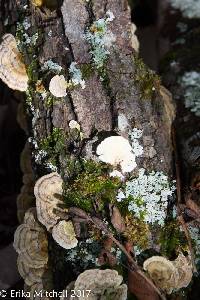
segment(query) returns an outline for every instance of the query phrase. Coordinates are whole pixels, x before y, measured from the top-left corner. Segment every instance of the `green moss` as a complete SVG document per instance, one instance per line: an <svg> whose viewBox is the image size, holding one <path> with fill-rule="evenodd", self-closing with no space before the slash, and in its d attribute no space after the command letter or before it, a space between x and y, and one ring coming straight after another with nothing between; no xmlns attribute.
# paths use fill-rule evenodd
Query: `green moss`
<svg viewBox="0 0 200 300"><path fill-rule="evenodd" d="M142 59L135 55L133 59L133 62L135 66L135 70L134 79L136 83L139 87L141 94L140 98L143 99L148 99L146 100L152 99L155 93L155 90L159 88L160 84L160 77L147 67L144 63Z"/></svg>
<svg viewBox="0 0 200 300"><path fill-rule="evenodd" d="M49 93L45 99L44 98L44 103L46 108L52 107L58 100L59 99L50 94Z"/></svg>
<svg viewBox="0 0 200 300"><path fill-rule="evenodd" d="M150 231L148 225L141 220L137 218L136 218L130 213L128 213L125 218L126 229L124 233L125 237L135 245L136 245L141 249L143 250L147 248L149 243L149 239Z"/></svg>
<svg viewBox="0 0 200 300"><path fill-rule="evenodd" d="M74 205L83 209L89 212L93 209L95 203L98 204L98 211L102 211L106 203L111 203L115 202L116 196L120 183L117 178L111 178L107 175L108 173L108 168L104 164L96 163L92 161L83 161L83 168L82 172L78 175L76 179L69 183L65 188L65 201L68 206Z"/></svg>
<svg viewBox="0 0 200 300"><path fill-rule="evenodd" d="M29 87L28 88L26 92L26 102L29 106L32 102L32 96L34 92L33 88Z"/></svg>
<svg viewBox="0 0 200 300"><path fill-rule="evenodd" d="M39 75L39 71L38 73L39 67L39 63L37 59L33 59L30 64L29 64L27 68L27 72L30 84L31 83L36 83L38 79Z"/></svg>
<svg viewBox="0 0 200 300"><path fill-rule="evenodd" d="M82 64L79 66L84 80L86 80L90 78L94 73L94 69L92 65L90 64Z"/></svg>
<svg viewBox="0 0 200 300"><path fill-rule="evenodd" d="M120 210L123 216L125 216L129 214L130 213L129 208L130 203L132 202L136 203L138 207L142 207L144 204L144 202L142 198L134 198L133 196L129 195L128 197L123 199L123 201L117 202L117 206ZM146 214L146 210L142 211L140 211L140 220L143 221Z"/></svg>
<svg viewBox="0 0 200 300"><path fill-rule="evenodd" d="M66 146L66 144L65 142L67 137L66 136L62 128L53 128L52 134L47 137L40 142L39 147L40 149L46 151L51 158L54 158L61 153Z"/></svg>
<svg viewBox="0 0 200 300"><path fill-rule="evenodd" d="M183 232L180 231L180 227L179 223L175 220L171 220L173 221L168 221L166 225L163 228L160 235L159 242L161 246L161 253L169 258L173 258L177 251L179 250L186 251L187 249L187 241Z"/></svg>

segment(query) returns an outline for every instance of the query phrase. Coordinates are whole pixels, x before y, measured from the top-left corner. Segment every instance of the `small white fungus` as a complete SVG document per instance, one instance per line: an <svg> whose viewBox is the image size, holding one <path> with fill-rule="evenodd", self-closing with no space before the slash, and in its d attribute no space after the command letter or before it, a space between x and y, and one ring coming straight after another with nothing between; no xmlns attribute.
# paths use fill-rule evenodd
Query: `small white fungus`
<svg viewBox="0 0 200 300"><path fill-rule="evenodd" d="M128 140L121 136L110 136L102 141L98 146L96 152L98 156L99 154L99 159L104 162L116 166L120 165L121 168L123 173L126 172L130 172L135 169L137 165L135 159L136 157L130 144Z"/></svg>
<svg viewBox="0 0 200 300"><path fill-rule="evenodd" d="M55 75L51 80L49 86L49 91L56 97L65 97L67 94L66 90L67 86L67 83L63 75Z"/></svg>
<svg viewBox="0 0 200 300"><path fill-rule="evenodd" d="M76 130L80 131L80 125L77 121L73 120L72 119L69 123L70 130L71 129L78 129Z"/></svg>

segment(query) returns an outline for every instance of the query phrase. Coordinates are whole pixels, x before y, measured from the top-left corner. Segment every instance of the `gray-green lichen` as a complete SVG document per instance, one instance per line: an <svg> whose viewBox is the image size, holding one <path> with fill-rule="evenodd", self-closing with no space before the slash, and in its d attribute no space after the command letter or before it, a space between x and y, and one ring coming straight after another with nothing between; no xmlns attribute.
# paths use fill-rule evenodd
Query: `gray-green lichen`
<svg viewBox="0 0 200 300"><path fill-rule="evenodd" d="M180 81L182 88L183 86L184 93L185 107L190 109L195 115L200 116L200 73L195 71L191 71L189 72L185 72L181 78Z"/></svg>
<svg viewBox="0 0 200 300"><path fill-rule="evenodd" d="M115 18L112 12L108 11L105 18L102 18L94 22L86 32L85 36L87 41L90 43L91 47L90 53L91 53L93 59L94 65L95 65L97 69L99 69L103 68L106 61L110 53L110 49L115 41L115 37L112 32L108 29L109 23Z"/></svg>

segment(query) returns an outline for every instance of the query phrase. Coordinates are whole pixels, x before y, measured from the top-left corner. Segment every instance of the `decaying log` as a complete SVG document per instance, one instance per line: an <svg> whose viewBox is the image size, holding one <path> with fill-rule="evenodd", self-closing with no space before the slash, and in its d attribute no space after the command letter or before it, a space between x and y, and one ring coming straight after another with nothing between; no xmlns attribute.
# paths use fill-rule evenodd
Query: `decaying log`
<svg viewBox="0 0 200 300"><path fill-rule="evenodd" d="M33 35L39 31L36 47L29 48L24 46L22 50L29 77L32 111L29 107L29 134L38 143L52 134L54 128L62 128L65 134L69 134L69 122L74 119L80 124L83 137L82 143L78 145L76 149L71 149L69 143L66 143L66 148L59 158L59 168L64 181L69 180L72 170L68 168L70 160L76 161L80 157L90 158L94 157L94 149L97 141L102 137L119 134L128 139L129 130L134 127L142 130L143 134L141 140L144 150L143 156L136 160L139 168L144 168L148 171L161 171L171 177L173 173L172 163L173 159L172 153L171 126L175 115L175 111L171 95L160 83L158 77L148 70L138 57L138 55L132 47L131 38L131 27L130 10L126 0L95 0L91 1L75 0L63 0L54 11L33 6L29 0L7 1L12 4L12 10L17 13L10 14L7 29L13 33L20 34L17 22L22 23L25 17L27 23L31 24L28 34ZM47 60L52 60L63 68L66 78L70 78L68 69L72 61L76 62L80 69L87 67L92 70L85 80L85 90L78 86L68 92L65 99L54 101L47 107L35 91L37 81L41 79L41 68ZM94 21L104 17L108 10L115 15L109 29L115 37L115 41L104 67L104 74L106 78L102 79L98 69L92 63L92 57L90 51L90 46L85 36L88 27L92 25ZM59 288L66 286L66 280L70 280L70 271L63 270L56 280L60 277ZM46 169L34 163L34 156L33 161L35 178L45 175ZM6 13L0 17L3 23L11 8L1 0L1 5ZM125 119L129 125L123 129L119 128L120 117ZM55 266L61 250L57 251L56 257L52 255ZM45 78L45 88L48 90L49 78Z"/></svg>

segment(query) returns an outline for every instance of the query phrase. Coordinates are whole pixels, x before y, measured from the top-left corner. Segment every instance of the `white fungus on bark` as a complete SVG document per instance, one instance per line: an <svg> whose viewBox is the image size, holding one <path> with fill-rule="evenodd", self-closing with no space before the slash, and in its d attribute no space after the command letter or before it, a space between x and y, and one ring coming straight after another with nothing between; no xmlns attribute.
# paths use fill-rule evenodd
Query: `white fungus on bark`
<svg viewBox="0 0 200 300"><path fill-rule="evenodd" d="M142 135L142 131L136 128L133 128L132 131L129 131L129 136L131 141L131 145L129 140L121 136L111 136L106 138L99 144L97 148L96 153L99 157L100 160L104 162L112 165L116 167L119 166L121 169L122 173L131 172L137 167L136 157L143 155L143 147L139 144L138 140ZM122 116L123 120L117 121L124 123L124 116Z"/></svg>
<svg viewBox="0 0 200 300"><path fill-rule="evenodd" d="M135 159L137 155L137 154L133 153L133 150L128 140L121 136L110 136L102 141L98 146L96 152L99 157L100 160L106 163L110 164L114 166L120 166L123 173L133 171L137 165Z"/></svg>
<svg viewBox="0 0 200 300"><path fill-rule="evenodd" d="M133 22L131 25L131 45L136 52L139 52L139 42L137 37L135 33L137 29L135 24Z"/></svg>
<svg viewBox="0 0 200 300"><path fill-rule="evenodd" d="M76 130L80 131L80 125L77 121L73 120L72 119L69 123L69 128L72 129L78 129Z"/></svg>
<svg viewBox="0 0 200 300"><path fill-rule="evenodd" d="M50 81L49 87L49 91L56 97L65 97L67 94L66 90L67 86L67 83L63 75L55 75Z"/></svg>

